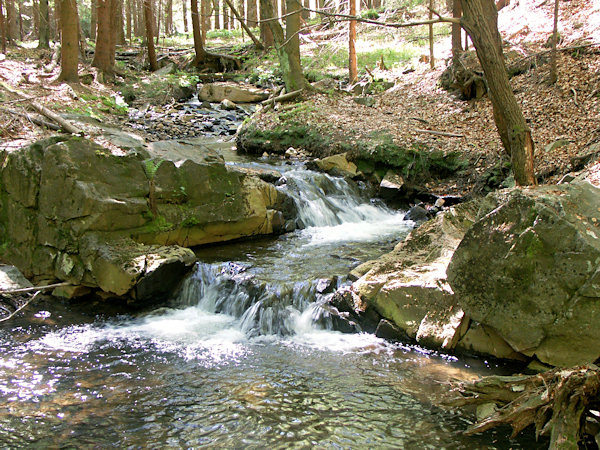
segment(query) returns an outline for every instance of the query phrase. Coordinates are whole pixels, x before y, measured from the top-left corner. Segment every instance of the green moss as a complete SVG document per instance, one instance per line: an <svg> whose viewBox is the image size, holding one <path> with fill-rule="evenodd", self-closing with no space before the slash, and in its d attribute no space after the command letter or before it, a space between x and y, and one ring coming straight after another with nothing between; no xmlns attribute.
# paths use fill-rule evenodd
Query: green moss
<svg viewBox="0 0 600 450"><path fill-rule="evenodd" d="M156 233L168 231L173 230L175 227L173 223L167 221L167 219L163 216L158 215L154 217L152 221L142 227L135 230L135 232L139 234Z"/></svg>
<svg viewBox="0 0 600 450"><path fill-rule="evenodd" d="M200 224L201 223L200 219L194 216L192 216L185 219L181 222L181 227L184 228L191 228Z"/></svg>
<svg viewBox="0 0 600 450"><path fill-rule="evenodd" d="M467 167L468 162L457 152L446 153L439 151L430 151L422 147L415 145L409 148L400 147L393 142L393 138L388 134L382 134L378 132L370 135L370 140L361 143L356 159L361 160L363 165L368 161L382 165L396 168L406 178L429 176L439 178L444 178Z"/></svg>
<svg viewBox="0 0 600 450"><path fill-rule="evenodd" d="M284 125L281 125L269 130L263 130L253 127L246 131L243 138L245 150L254 153L261 153L265 151L276 153L284 153L289 147L302 148L310 152L314 152L329 147L332 143L332 139L320 133L313 127L295 122L289 122Z"/></svg>

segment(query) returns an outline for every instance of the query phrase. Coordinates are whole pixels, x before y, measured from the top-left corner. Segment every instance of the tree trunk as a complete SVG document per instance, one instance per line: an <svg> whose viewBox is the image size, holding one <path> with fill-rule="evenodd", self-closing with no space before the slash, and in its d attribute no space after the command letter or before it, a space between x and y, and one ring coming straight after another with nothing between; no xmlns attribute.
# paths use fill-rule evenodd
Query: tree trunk
<svg viewBox="0 0 600 450"><path fill-rule="evenodd" d="M304 9L303 9L301 13L301 18L305 21L307 21L310 17L310 13L308 10ZM302 0L302 6L305 8L310 8L310 4L309 0Z"/></svg>
<svg viewBox="0 0 600 450"><path fill-rule="evenodd" d="M198 12L198 0L191 0L191 10L192 26L194 42L194 46L196 55L193 64L196 66L203 63L206 57L206 54L202 40L202 33L200 27L200 20Z"/></svg>
<svg viewBox="0 0 600 450"><path fill-rule="evenodd" d="M116 20L115 24L117 33L116 38L116 44L121 45L126 45L125 35L125 31L124 8L124 0L116 0L116 14L114 18Z"/></svg>
<svg viewBox="0 0 600 450"><path fill-rule="evenodd" d="M134 33L136 37L142 36L143 44L146 45L145 41L146 37L145 29L144 8L143 0L133 0L135 3L135 14L134 29Z"/></svg>
<svg viewBox="0 0 600 450"><path fill-rule="evenodd" d="M275 14L271 17L265 16L266 12L262 7L262 3L261 2L260 15L261 22L260 27L260 34L261 40L265 48L270 48L274 46L274 41L273 34L269 25L268 22L262 22L262 20L269 19L276 16L275 10L277 3L273 4L273 0L271 0L271 11ZM276 2L278 1L274 0Z"/></svg>
<svg viewBox="0 0 600 450"><path fill-rule="evenodd" d="M2 52L2 53L6 54L6 43L7 39L6 32L6 23L4 9L4 5L3 0L0 0L0 41Z"/></svg>
<svg viewBox="0 0 600 450"><path fill-rule="evenodd" d="M356 20L350 20L349 23L349 83L352 84L356 83L358 79L357 64L357 57L355 48L356 34ZM356 0L349 0L349 14L352 16L356 15Z"/></svg>
<svg viewBox="0 0 600 450"><path fill-rule="evenodd" d="M452 25L452 63L455 70L459 66L460 56L462 52L462 30L460 24L454 23ZM460 18L462 14L461 0L453 0L452 5L452 14L453 18Z"/></svg>
<svg viewBox="0 0 600 450"><path fill-rule="evenodd" d="M187 0L182 0L182 15L183 21L184 33L188 34L188 30L187 11Z"/></svg>
<svg viewBox="0 0 600 450"><path fill-rule="evenodd" d="M131 46L133 34L132 25L132 16L133 18L132 9L132 0L126 0L126 13L127 35L127 40Z"/></svg>
<svg viewBox="0 0 600 450"><path fill-rule="evenodd" d="M143 6L145 22L146 30L146 40L148 51L148 57L151 71L155 71L158 70L158 66L154 44L153 38L154 34L153 25L154 27L154 21L152 9L152 0L144 0Z"/></svg>
<svg viewBox="0 0 600 450"><path fill-rule="evenodd" d="M252 28L257 26L258 24L258 20L257 5L256 0L248 0L247 6L246 11L247 9L247 25Z"/></svg>
<svg viewBox="0 0 600 450"><path fill-rule="evenodd" d="M8 41L10 44L14 44L18 37L18 32L17 13L16 8L14 2L16 0L6 0L7 34Z"/></svg>
<svg viewBox="0 0 600 450"><path fill-rule="evenodd" d="M497 28L497 10L493 0L462 0L463 11L462 26L466 29L474 45L489 86L489 93L493 108L494 118L501 140L506 151L511 157L513 171L517 185L531 185L535 184L533 153L534 146L530 131L510 85L503 54L500 35Z"/></svg>
<svg viewBox="0 0 600 450"><path fill-rule="evenodd" d="M18 33L19 41L23 41L24 39L23 28L22 9L22 5L20 0L15 0L16 2L17 21L18 27Z"/></svg>
<svg viewBox="0 0 600 450"><path fill-rule="evenodd" d="M118 16L117 18L119 0L96 0L98 5L97 10L97 31L96 44L92 66L96 67L104 74L110 77L114 76L114 66L116 45Z"/></svg>
<svg viewBox="0 0 600 450"><path fill-rule="evenodd" d="M158 0L158 4L157 13L156 18L155 16L156 24L154 29L155 37L155 43L158 44L159 40L162 11L162 0Z"/></svg>
<svg viewBox="0 0 600 450"><path fill-rule="evenodd" d="M173 0L167 0L165 8L166 10L166 14L164 30L166 36L171 36L173 35Z"/></svg>
<svg viewBox="0 0 600 450"><path fill-rule="evenodd" d="M77 5L75 0L60 0L61 46L61 72L58 79L62 81L71 82L78 82L78 21Z"/></svg>
<svg viewBox="0 0 600 450"><path fill-rule="evenodd" d="M299 11L286 18L286 31L285 36L282 28L278 21L269 21L268 23L272 31L283 77L287 92L296 91L305 87L305 80L302 71L300 56L299 39L298 32L300 28L300 12L299 12L301 6L297 0L286 0L286 7L288 11ZM273 17L273 5L270 0L260 0L260 6L265 17Z"/></svg>
<svg viewBox="0 0 600 450"><path fill-rule="evenodd" d="M224 0L221 0L222 2L223 25L223 29L227 30L228 28L229 30L229 10Z"/></svg>
<svg viewBox="0 0 600 450"><path fill-rule="evenodd" d="M201 10L201 20L199 20L198 28L201 23L201 29L199 38L200 46L203 50L206 42L206 36L211 24L212 7L212 3L208 0L201 0L200 6ZM192 21L192 32L194 33L193 20ZM198 50L196 47L196 55L198 55ZM194 34L193 34L194 38L194 43L196 38Z"/></svg>
<svg viewBox="0 0 600 450"><path fill-rule="evenodd" d="M213 0L214 10L214 29L218 30L222 28L221 21L221 15L220 4L219 0Z"/></svg>
<svg viewBox="0 0 600 450"><path fill-rule="evenodd" d="M39 0L39 39L38 48L43 49L49 48L49 21L48 0Z"/></svg>
<svg viewBox="0 0 600 450"><path fill-rule="evenodd" d="M32 14L31 14L33 22L32 36L39 36L39 4L38 0L33 0L32 5Z"/></svg>
<svg viewBox="0 0 600 450"><path fill-rule="evenodd" d="M554 5L554 16L553 31L551 43L551 54L549 83L552 84L556 83L558 79L557 68L557 52L556 50L558 34L558 24L559 4L559 0L555 0Z"/></svg>

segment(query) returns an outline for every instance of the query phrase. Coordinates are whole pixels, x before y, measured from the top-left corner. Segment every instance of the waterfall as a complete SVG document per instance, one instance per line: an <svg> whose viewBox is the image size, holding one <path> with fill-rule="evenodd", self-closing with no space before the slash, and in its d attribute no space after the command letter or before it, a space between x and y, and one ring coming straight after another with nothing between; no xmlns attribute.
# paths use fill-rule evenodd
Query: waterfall
<svg viewBox="0 0 600 450"><path fill-rule="evenodd" d="M397 240L409 227L402 214L370 200L355 182L299 168L284 171L285 183L281 188L290 195L296 204L299 218L306 228L295 232L293 239L288 239L283 243L274 243L275 250L269 249L269 257L264 257L262 261L254 257L249 261L243 262L198 263L194 272L185 280L175 301L175 307L193 307L211 314L224 314L236 319L238 329L248 337L263 335L292 335L318 329L333 329L333 322L328 309L322 307L342 283L343 278L331 273L330 259L336 257L336 251L359 242L361 247L383 240ZM318 278L305 269L309 261L314 265L322 261ZM279 271L283 272L281 277L272 276Z"/></svg>

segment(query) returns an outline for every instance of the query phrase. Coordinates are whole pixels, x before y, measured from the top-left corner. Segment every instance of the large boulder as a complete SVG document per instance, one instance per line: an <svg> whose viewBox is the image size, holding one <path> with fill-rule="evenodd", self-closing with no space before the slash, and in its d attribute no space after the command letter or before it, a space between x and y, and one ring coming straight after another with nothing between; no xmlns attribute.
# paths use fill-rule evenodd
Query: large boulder
<svg viewBox="0 0 600 450"><path fill-rule="evenodd" d="M495 192L482 199L457 205L416 229L390 253L356 268L353 273L360 278L351 286L361 313L367 308L373 308L386 320L421 344L437 348L452 349L520 360L538 359L550 365L563 366L595 362L600 356L600 330L597 326L600 314L600 190L587 183L514 189Z"/></svg>
<svg viewBox="0 0 600 450"><path fill-rule="evenodd" d="M249 103L258 102L267 99L269 95L269 91L261 90L249 85L244 85L236 83L226 82L217 82L213 83L207 83L200 86L198 93L198 100L219 103L226 99L235 103Z"/></svg>
<svg viewBox="0 0 600 450"><path fill-rule="evenodd" d="M452 208L415 230L390 253L373 262L367 264L368 271L357 281L353 284L352 289L368 307L372 307L382 316L419 343L449 350L453 349L466 330L468 319L459 305L446 278L446 268L455 250L466 231L472 224L477 212L477 205L473 203L465 203ZM360 265L355 271L361 272Z"/></svg>
<svg viewBox="0 0 600 450"><path fill-rule="evenodd" d="M600 262L600 190L587 183L577 183L503 191L487 197L489 213L482 215L467 232L455 252L448 269L448 279L461 307L474 320L492 329L508 343L512 349L552 365L563 366L593 362L600 357Z"/></svg>
<svg viewBox="0 0 600 450"><path fill-rule="evenodd" d="M139 299L149 297L150 274L175 272L190 265L194 258L191 250L172 246L186 247L279 231L285 222L283 208L289 208L289 199L271 185L257 178L229 168L217 153L193 143L172 141L155 143L148 149L124 150L107 148L85 139L74 137L44 140L17 151L0 153L0 259L18 267L27 277L41 279L58 279L101 289L116 295L128 294ZM157 266L166 267L157 273Z"/></svg>

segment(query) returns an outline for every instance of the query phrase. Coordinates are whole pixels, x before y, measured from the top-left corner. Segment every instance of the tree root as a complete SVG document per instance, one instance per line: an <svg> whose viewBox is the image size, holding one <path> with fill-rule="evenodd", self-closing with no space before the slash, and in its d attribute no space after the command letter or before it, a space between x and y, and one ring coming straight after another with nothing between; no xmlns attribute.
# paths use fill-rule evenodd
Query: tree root
<svg viewBox="0 0 600 450"><path fill-rule="evenodd" d="M456 384L452 392L455 397L448 401L449 405L458 406L470 404L486 404L493 403L500 408L472 426L464 432L469 435L485 431L499 425L510 424L513 429L512 438L531 424L535 426L536 436L550 435L550 449L577 449L583 446L584 438L591 433L586 427L592 425L600 426L597 410L600 406L600 370L597 366L591 365L565 369L556 369L532 376L491 376L472 382L463 382ZM596 434L597 428L592 433Z"/></svg>

